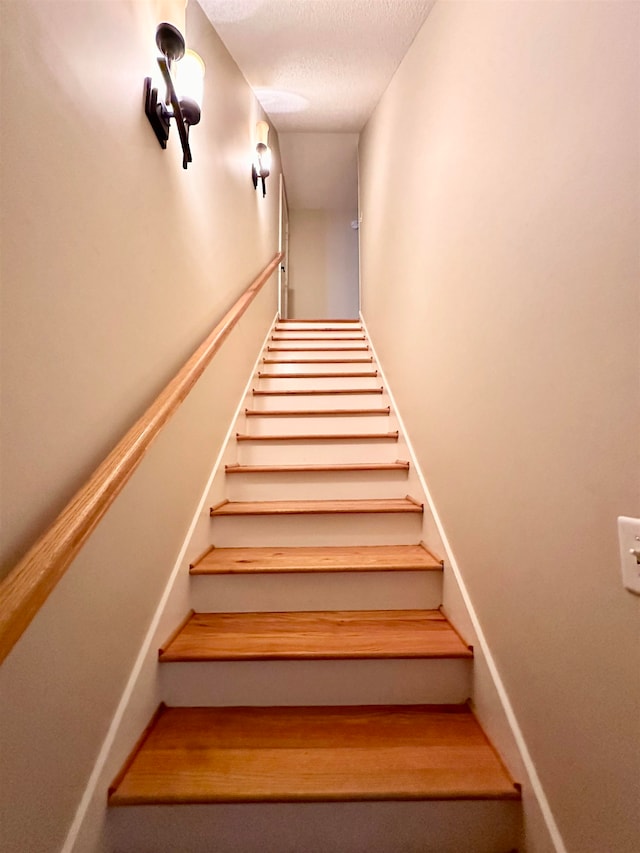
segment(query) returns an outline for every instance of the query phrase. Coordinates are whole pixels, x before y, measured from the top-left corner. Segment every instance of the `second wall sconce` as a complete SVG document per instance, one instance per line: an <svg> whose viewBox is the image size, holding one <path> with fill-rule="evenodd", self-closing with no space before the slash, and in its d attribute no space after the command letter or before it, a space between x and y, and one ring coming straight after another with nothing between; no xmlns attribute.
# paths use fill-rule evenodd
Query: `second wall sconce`
<svg viewBox="0 0 640 853"><path fill-rule="evenodd" d="M164 101L158 101L158 89L152 87L152 78L146 77L144 83L144 106L147 117L162 148L167 148L171 119L175 120L181 143L183 154L183 168L186 169L192 158L189 142L189 129L200 121L204 72L204 63L197 53L185 49L185 40L179 30L170 23L161 23L156 30L156 43L163 56L156 58L167 88ZM173 63L179 63L175 77L172 73Z"/></svg>
<svg viewBox="0 0 640 853"><path fill-rule="evenodd" d="M271 161L271 152L268 145L269 124L264 121L259 121L256 126L256 152L254 162L252 166L252 179L254 188L257 189L258 181L260 179L262 185L263 197L266 197L266 178L270 175Z"/></svg>

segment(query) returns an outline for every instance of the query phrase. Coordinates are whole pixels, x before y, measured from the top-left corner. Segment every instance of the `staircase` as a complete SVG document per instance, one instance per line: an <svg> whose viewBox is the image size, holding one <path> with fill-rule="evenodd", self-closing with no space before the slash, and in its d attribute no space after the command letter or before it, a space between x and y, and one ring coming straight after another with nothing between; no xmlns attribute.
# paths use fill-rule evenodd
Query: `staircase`
<svg viewBox="0 0 640 853"><path fill-rule="evenodd" d="M472 685L472 651L441 612L443 562L423 544L425 525L423 496L362 327L358 321L282 321L275 326L236 435L236 459L225 470L226 499L210 509L212 546L191 568L192 610L160 650L161 687L164 700L109 792L111 849L133 853L233 851L237 853L502 853L514 850L519 838L520 793L478 724L467 701Z"/></svg>

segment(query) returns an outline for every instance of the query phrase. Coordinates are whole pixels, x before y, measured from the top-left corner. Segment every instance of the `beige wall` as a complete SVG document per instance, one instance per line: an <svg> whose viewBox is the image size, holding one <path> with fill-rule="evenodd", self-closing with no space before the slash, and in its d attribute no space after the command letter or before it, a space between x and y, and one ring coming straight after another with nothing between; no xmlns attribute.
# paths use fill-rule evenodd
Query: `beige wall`
<svg viewBox="0 0 640 853"><path fill-rule="evenodd" d="M2 139L2 474L2 568L8 570L172 375L184 359L277 249L277 192L264 199L251 188L250 169L255 121L262 117L250 89L194 1L190 43L206 55L205 101L201 123L191 131L194 163L184 172L176 130L172 129L167 150L161 150L141 108L143 78L155 70L155 15L152 1L71 2L66 1L2 3L3 134Z"/></svg>
<svg viewBox="0 0 640 853"><path fill-rule="evenodd" d="M640 692L639 600L622 588L617 550L616 515L639 515L639 262L640 4L612 2L440 2L435 6L364 131L361 143L361 248L363 313L407 426L447 534L565 844L570 853L633 853L640 837L638 804Z"/></svg>
<svg viewBox="0 0 640 853"><path fill-rule="evenodd" d="M350 228L357 216L357 148L359 136L355 133L319 133L282 133L280 141L290 214L289 295L288 313L290 317L345 318L358 316L359 308L358 234Z"/></svg>
<svg viewBox="0 0 640 853"><path fill-rule="evenodd" d="M203 56L207 69L202 123L192 131L193 164L184 172L175 128L163 152L142 112L142 82L155 66L155 11L147 0L85 2L23 0L1 4L2 92L2 560L7 570L57 512L278 249L278 196L255 193L250 178L252 135L261 111L241 74L193 0L188 9L188 42ZM3 851L36 853L61 849L135 659L182 544L205 483L277 304L274 280L263 291L197 387L163 433L79 557L0 670L2 778L12 780L1 797L0 842ZM272 133L275 181L280 170L276 133ZM149 714L154 701L153 684L146 698Z"/></svg>
<svg viewBox="0 0 640 853"><path fill-rule="evenodd" d="M351 228L351 222L355 216L347 212L320 210L291 210L289 224L290 229L289 268L289 316L304 318L353 318L358 316L359 310L358 287L358 245L357 232Z"/></svg>

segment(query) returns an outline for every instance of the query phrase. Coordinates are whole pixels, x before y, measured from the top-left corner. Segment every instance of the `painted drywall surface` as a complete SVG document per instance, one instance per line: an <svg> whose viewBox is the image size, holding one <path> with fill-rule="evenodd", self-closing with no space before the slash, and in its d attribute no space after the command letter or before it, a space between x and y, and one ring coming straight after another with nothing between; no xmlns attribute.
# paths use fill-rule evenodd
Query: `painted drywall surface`
<svg viewBox="0 0 640 853"><path fill-rule="evenodd" d="M290 214L289 302L288 311L290 317L348 318L359 316L357 234L350 227L357 216L357 155L358 133L283 133L280 141Z"/></svg>
<svg viewBox="0 0 640 853"><path fill-rule="evenodd" d="M250 169L255 121L262 117L255 98L198 7L191 3L190 43L206 57L205 100L201 123L190 132L194 163L183 171L178 136L172 129L167 150L162 151L142 111L142 79L156 69L155 18L153 2L28 2L2 4L2 75L6 90L3 99L2 187L2 391L2 569L7 572L162 387L277 248L277 193L264 199L251 189ZM275 179L279 171L277 134L273 133ZM9 115L21 115L19 130L10 123Z"/></svg>
<svg viewBox="0 0 640 853"><path fill-rule="evenodd" d="M639 81L640 6L636 3L455 3L437 3L363 133L360 150L363 312L399 404L440 515L568 851L632 853L640 830L637 806L640 645L637 599L622 589L617 551L616 515L640 515L638 425L640 414L638 379Z"/></svg>
<svg viewBox="0 0 640 853"><path fill-rule="evenodd" d="M355 216L357 208L357 152L359 135L355 133L281 133L280 140L283 169L286 177L289 206L293 209L310 210L332 210L349 211Z"/></svg>
<svg viewBox="0 0 640 853"><path fill-rule="evenodd" d="M184 172L174 129L166 151L161 150L142 112L142 79L155 65L153 4L142 2L21 2L2 5L3 120L20 113L20 133L2 132L3 547L8 564L42 529L278 249L278 198L255 194L250 181L252 132L260 111L243 78L195 3L189 6L189 41L205 60L208 73L202 124L192 130L193 164ZM137 654L276 305L275 277L265 288L192 393L158 439L81 554L0 670L2 776L12 781L1 800L0 832L3 851L53 851L62 845ZM272 135L277 175L279 170L277 135ZM153 707L155 686L150 684L147 703Z"/></svg>
<svg viewBox="0 0 640 853"><path fill-rule="evenodd" d="M291 210L289 222L289 316L304 318L354 318L358 316L358 251L357 232L351 228L352 214L336 211L314 210Z"/></svg>
<svg viewBox="0 0 640 853"><path fill-rule="evenodd" d="M111 810L105 808L105 793L124 764L161 700L166 702L167 698L157 658L157 651L175 631L193 605L192 588L189 567L211 546L212 528L209 509L226 497L224 465L231 462L235 441L229 449L229 436L234 436L235 417L231 416L227 435L211 473L218 473L217 478L210 477L190 521L189 529L143 642L98 757L61 853L96 853L113 850L112 823L114 816ZM229 375L234 373L233 364L241 365L244 373L245 364L255 345L254 336L263 325L264 312L274 305L273 290L264 289L226 345L225 359L218 363L219 375L215 376L213 370L206 375L206 387L202 383L197 390L211 403ZM201 418L205 433L210 431L211 419ZM185 424L191 421L191 412L179 412ZM231 381L235 391L240 377L232 376ZM244 396L241 392L238 402L238 410L244 404ZM247 372L252 378L256 371L256 364ZM169 436L167 443L169 451L174 446ZM254 355L258 356L262 349L259 345ZM219 426L225 425L218 419Z"/></svg>

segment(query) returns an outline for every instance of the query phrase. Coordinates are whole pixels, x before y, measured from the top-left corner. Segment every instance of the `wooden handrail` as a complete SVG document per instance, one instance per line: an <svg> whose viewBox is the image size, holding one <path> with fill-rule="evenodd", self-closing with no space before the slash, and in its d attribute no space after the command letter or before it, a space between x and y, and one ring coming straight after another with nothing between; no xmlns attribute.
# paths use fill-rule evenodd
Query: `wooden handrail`
<svg viewBox="0 0 640 853"><path fill-rule="evenodd" d="M278 253L256 278L140 418L126 434L67 505L48 529L0 584L0 663L4 660L35 616L99 522L138 466L152 442L186 397L263 286L277 268L284 254Z"/></svg>

